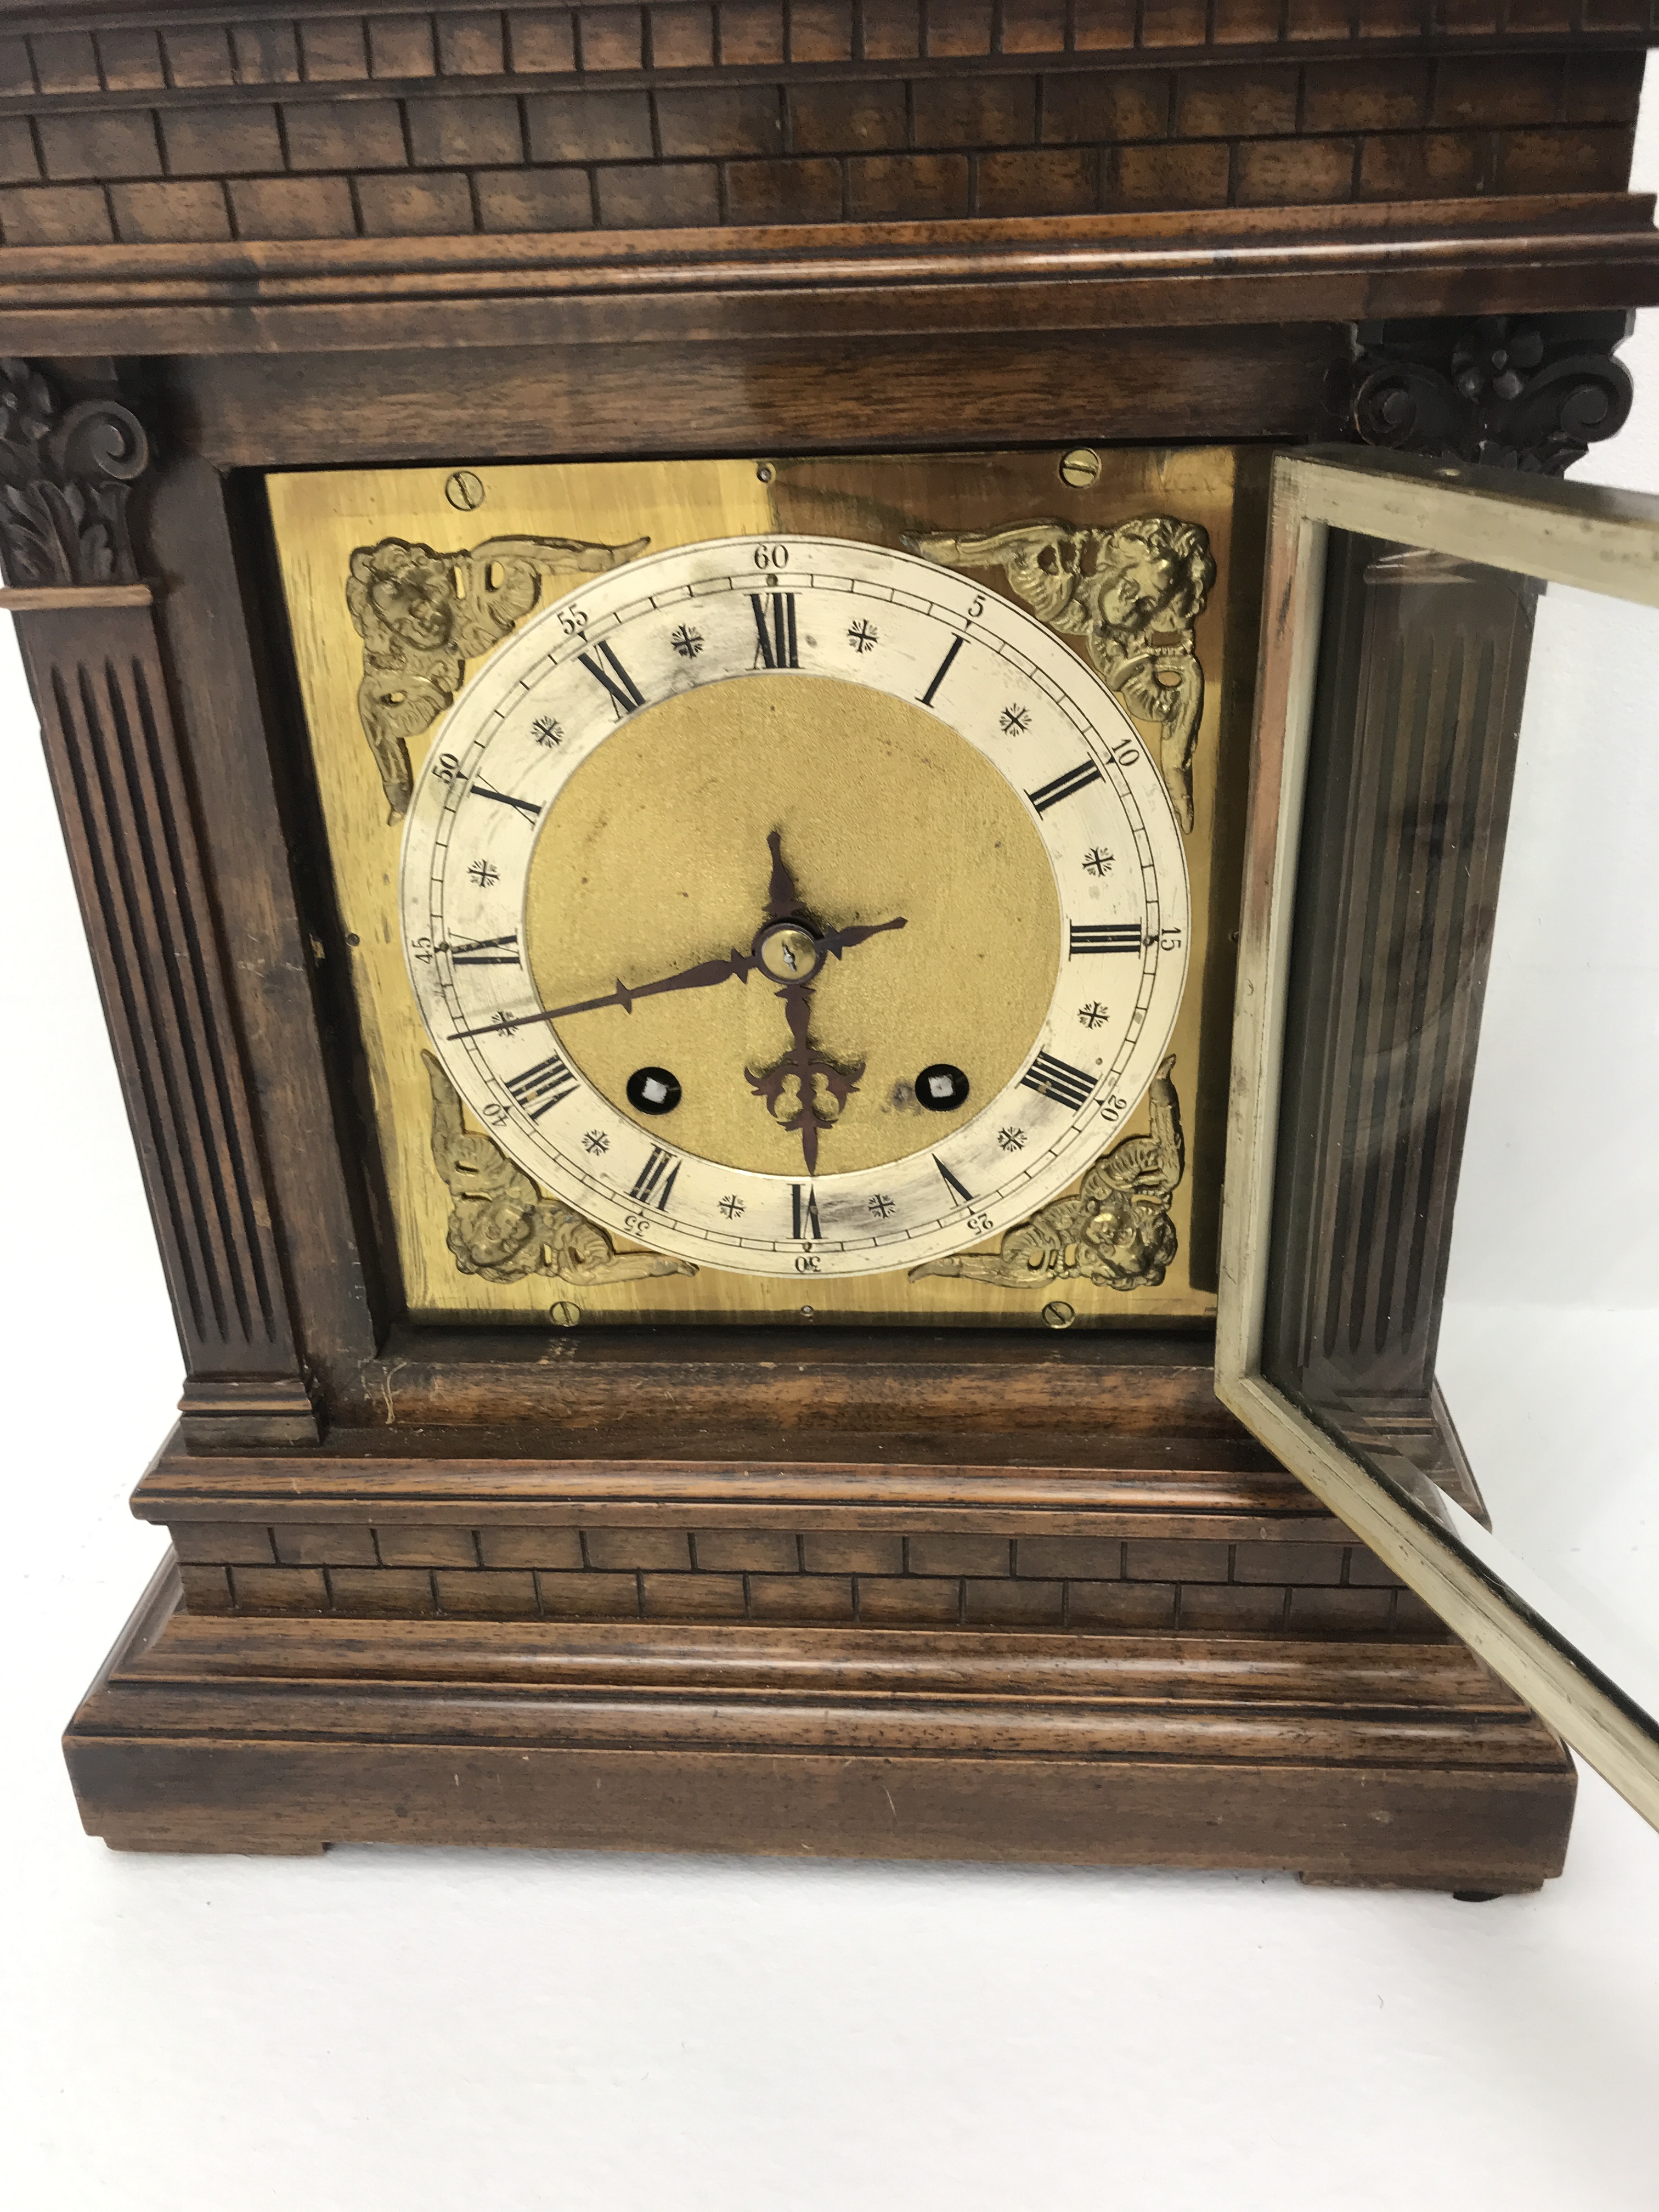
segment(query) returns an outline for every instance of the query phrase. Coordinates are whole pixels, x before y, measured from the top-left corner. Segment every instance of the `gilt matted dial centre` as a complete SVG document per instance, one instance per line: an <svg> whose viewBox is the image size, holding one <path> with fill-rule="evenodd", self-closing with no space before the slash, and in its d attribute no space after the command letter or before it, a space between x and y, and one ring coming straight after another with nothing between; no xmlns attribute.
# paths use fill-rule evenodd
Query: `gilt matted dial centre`
<svg viewBox="0 0 1659 2212"><path fill-rule="evenodd" d="M840 540L719 539L632 562L546 609L481 664L438 732L409 812L401 905L412 981L434 1048L465 1103L527 1174L613 1232L695 1262L766 1274L855 1274L907 1267L965 1248L1023 1219L1085 1170L1139 1103L1168 1043L1184 981L1188 914L1182 842L1158 769L1112 693L1057 638L1012 603L917 557Z"/></svg>

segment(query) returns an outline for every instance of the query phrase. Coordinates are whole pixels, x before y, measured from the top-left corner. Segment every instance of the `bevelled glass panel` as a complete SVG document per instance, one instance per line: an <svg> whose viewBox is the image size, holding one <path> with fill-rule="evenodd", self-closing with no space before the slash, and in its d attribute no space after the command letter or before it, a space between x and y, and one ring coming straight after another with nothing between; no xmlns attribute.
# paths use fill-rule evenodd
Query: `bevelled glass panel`
<svg viewBox="0 0 1659 2212"><path fill-rule="evenodd" d="M1327 538L1325 589L1296 867L1261 1373L1399 1498L1440 1523L1491 1579L1652 1723L1659 1706L1659 1442L1647 1407L1659 1361L1659 611L1444 553L1334 528Z"/></svg>

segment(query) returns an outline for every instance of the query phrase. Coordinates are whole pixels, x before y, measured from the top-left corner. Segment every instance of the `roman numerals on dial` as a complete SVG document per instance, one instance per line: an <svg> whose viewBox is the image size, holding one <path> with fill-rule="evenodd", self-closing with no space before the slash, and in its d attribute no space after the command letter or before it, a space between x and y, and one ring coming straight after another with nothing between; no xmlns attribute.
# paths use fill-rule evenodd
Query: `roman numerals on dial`
<svg viewBox="0 0 1659 2212"><path fill-rule="evenodd" d="M578 1088L578 1079L560 1055L555 1053L506 1082L507 1091L532 1120L538 1118Z"/></svg>
<svg viewBox="0 0 1659 2212"><path fill-rule="evenodd" d="M1095 925L1070 924L1070 956L1112 953L1139 954L1146 941L1139 922Z"/></svg>
<svg viewBox="0 0 1659 2212"><path fill-rule="evenodd" d="M798 646L795 594L785 592L750 594L756 627L757 643L753 666L771 669L795 669L799 666Z"/></svg>
<svg viewBox="0 0 1659 2212"><path fill-rule="evenodd" d="M584 651L578 655L581 665L599 683L610 697L618 720L645 704L643 696L609 643L599 641L591 651Z"/></svg>
<svg viewBox="0 0 1659 2212"><path fill-rule="evenodd" d="M1101 778L1101 769L1091 759L1080 763L1026 795L1039 816Z"/></svg>
<svg viewBox="0 0 1659 2212"><path fill-rule="evenodd" d="M1020 1079L1022 1085L1074 1111L1085 1103L1096 1087L1097 1079L1075 1067L1046 1051L1040 1051L1033 1063Z"/></svg>
<svg viewBox="0 0 1659 2212"><path fill-rule="evenodd" d="M415 1002L459 1097L469 1189L534 1188L615 1241L622 1273L683 1262L668 1303L688 1314L767 1310L823 1324L865 1310L860 1297L818 1286L903 1274L907 1311L943 1322L983 1319L1018 1261L960 1258L1063 1199L1118 1131L1148 1127L1148 1084L1169 1052L1194 927L1182 835L1158 762L1077 646L1038 620L973 539L919 538L916 555L806 532L643 549L531 616L459 690L412 797L392 944L404 943ZM452 1212L485 1267L491 1229L481 1199ZM1183 1254L1164 1296L1137 1300L1149 1313L1178 1310L1186 1295ZM1165 1184L1175 1170L1161 1119L1143 1148ZM1019 977L1018 1002L983 998L983 974ZM892 997L898 951L927 1018ZM852 1058L887 1036L893 1051L860 1077ZM546 974L531 917L560 931ZM1152 1249L1151 1194L1136 1222ZM826 775L826 744L847 772Z"/></svg>
<svg viewBox="0 0 1659 2212"><path fill-rule="evenodd" d="M533 823L538 819L542 808L536 803L498 790L476 779L471 787L471 795L491 800L519 811Z"/></svg>
<svg viewBox="0 0 1659 2212"><path fill-rule="evenodd" d="M963 636L958 635L952 641L927 690L921 696L921 703L930 707L966 641Z"/></svg>
<svg viewBox="0 0 1659 2212"><path fill-rule="evenodd" d="M456 967L500 964L521 965L516 933L511 933L494 939L480 940L466 945L452 944L448 948L453 965Z"/></svg>
<svg viewBox="0 0 1659 2212"><path fill-rule="evenodd" d="M675 1160L671 1167L673 1156L662 1146L653 1146L647 1161L630 1188L629 1194L639 1205L654 1204L659 1210L666 1211L682 1163Z"/></svg>

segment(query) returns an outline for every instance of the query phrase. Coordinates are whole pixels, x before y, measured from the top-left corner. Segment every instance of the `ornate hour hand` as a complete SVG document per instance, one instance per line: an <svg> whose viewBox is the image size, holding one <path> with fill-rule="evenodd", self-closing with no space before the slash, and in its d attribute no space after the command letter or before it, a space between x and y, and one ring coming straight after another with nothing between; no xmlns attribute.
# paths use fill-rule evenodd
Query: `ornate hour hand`
<svg viewBox="0 0 1659 2212"><path fill-rule="evenodd" d="M781 855L780 831L775 830L767 836L773 863L767 910L768 919L773 921L793 920L801 915L802 909L797 886Z"/></svg>
<svg viewBox="0 0 1659 2212"><path fill-rule="evenodd" d="M840 959L845 951L874 936L908 926L905 916L875 924L814 929L804 915L797 886L781 852L781 834L775 830L768 838L773 864L766 926L757 933L753 948L757 966L778 984L792 1040L789 1050L769 1067L744 1069L751 1088L782 1127L799 1133L807 1173L816 1172L819 1133L833 1125L863 1073L864 1062L836 1061L811 1040L811 985L830 955ZM834 1110L827 1113L819 1103L820 1086L833 1102Z"/></svg>
<svg viewBox="0 0 1659 2212"><path fill-rule="evenodd" d="M768 1069L744 1069L753 1092L766 1100L769 1110L784 1128L799 1133L806 1173L815 1174L820 1130L832 1127L864 1072L864 1062L834 1061L812 1044L810 1035L811 992L805 983L789 982L776 994L783 1002L792 1041L790 1049ZM827 1114L817 1103L820 1081L835 1102L835 1112ZM797 1102L793 1112L781 1114L792 1081Z"/></svg>

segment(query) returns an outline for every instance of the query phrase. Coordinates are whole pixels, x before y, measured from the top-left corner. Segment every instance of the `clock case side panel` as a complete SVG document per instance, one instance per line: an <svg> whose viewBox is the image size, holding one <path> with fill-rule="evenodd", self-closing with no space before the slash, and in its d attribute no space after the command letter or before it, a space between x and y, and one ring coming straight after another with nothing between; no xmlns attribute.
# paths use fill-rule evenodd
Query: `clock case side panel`
<svg viewBox="0 0 1659 2212"><path fill-rule="evenodd" d="M373 1404L372 1364L400 1306L370 1123L361 1108L343 963L331 934L321 845L306 781L304 729L282 636L270 614L281 603L255 484L182 449L166 453L146 522L152 557L168 580L163 609L179 708L202 799L216 892L232 945L250 1080L263 1104L274 1222L283 1243L298 1337L324 1422L364 1419Z"/></svg>
<svg viewBox="0 0 1659 2212"><path fill-rule="evenodd" d="M295 1209L278 1203L289 1130L307 1113L305 1075L321 1063L290 895L269 859L280 852L261 708L238 646L250 644L216 472L164 443L157 459L145 422L118 398L106 364L7 364L6 380L26 437L7 453L9 512L0 532L15 614L185 1357L184 1432L202 1443L305 1442L319 1433L322 1364L339 1328L325 1299L314 1302L309 1341L297 1324L307 1261L285 1235L286 1218L313 1219L324 1207L336 1140L331 1123L305 1131L306 1195ZM349 1275L350 1252L332 1254L335 1283ZM154 419L140 380L132 380L143 418ZM138 545L129 532L129 505L137 507ZM183 574L169 556L183 543ZM268 1056L273 1030L288 1034Z"/></svg>
<svg viewBox="0 0 1659 2212"><path fill-rule="evenodd" d="M1262 1347L1263 1373L1311 1407L1403 1456L1480 1520L1486 1510L1436 1380L1436 1363L1458 1182L1530 653L1536 586L1528 580L1352 532L1332 532L1328 541L1319 672L1301 830L1278 1154L1285 1167L1276 1188ZM1413 991L1398 989L1400 967L1416 975Z"/></svg>

